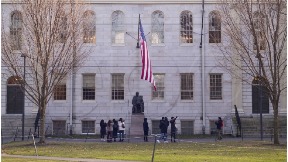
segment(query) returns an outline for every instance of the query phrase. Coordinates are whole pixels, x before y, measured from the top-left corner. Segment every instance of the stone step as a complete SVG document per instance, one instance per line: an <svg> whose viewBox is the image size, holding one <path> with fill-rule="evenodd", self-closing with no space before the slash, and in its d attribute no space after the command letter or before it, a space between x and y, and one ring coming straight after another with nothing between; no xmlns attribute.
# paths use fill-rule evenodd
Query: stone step
<svg viewBox="0 0 288 162"><path fill-rule="evenodd" d="M144 114L133 114L131 117L130 135L143 135L143 128Z"/></svg>

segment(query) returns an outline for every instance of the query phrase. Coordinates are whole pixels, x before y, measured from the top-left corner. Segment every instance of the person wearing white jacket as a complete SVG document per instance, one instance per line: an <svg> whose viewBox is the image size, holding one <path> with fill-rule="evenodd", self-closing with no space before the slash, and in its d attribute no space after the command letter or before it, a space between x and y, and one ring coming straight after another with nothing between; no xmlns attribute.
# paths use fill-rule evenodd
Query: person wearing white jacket
<svg viewBox="0 0 288 162"><path fill-rule="evenodd" d="M125 125L124 121L121 117L118 122L119 130L119 142L123 142L124 140Z"/></svg>

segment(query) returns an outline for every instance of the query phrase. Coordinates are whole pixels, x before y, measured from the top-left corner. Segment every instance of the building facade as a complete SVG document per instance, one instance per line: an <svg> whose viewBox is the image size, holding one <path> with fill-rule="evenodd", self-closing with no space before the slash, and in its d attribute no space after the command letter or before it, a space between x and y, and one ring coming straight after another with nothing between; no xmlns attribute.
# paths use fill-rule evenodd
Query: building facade
<svg viewBox="0 0 288 162"><path fill-rule="evenodd" d="M202 31L202 1L189 1L183 0L179 1L169 0L148 1L142 2L135 0L124 1L96 0L89 0L86 5L87 9L85 13L81 13L87 18L86 25L90 27L85 29L83 39L86 48L90 48L91 52L82 67L76 72L67 76L65 81L60 84L50 101L47 108L46 115L47 134L87 134L99 134L100 130L99 124L101 119L108 120L121 118L125 119L127 134L133 134L134 128L130 127L133 123L132 100L136 92L143 96L144 108L142 114L148 121L151 133L157 133L160 119L166 117L178 116L176 124L180 134L209 134L215 126L214 122L219 116L224 119L224 132L229 134L236 130L232 120L235 112L234 105L236 105L241 116L260 116L253 104L252 89L251 84L244 83L237 79L232 77L220 67L216 58L222 55L217 46L224 40L221 36L221 17L217 7L217 1L205 1ZM13 106L9 97L13 96L13 81L9 81L10 77L2 66L1 110L2 118L2 126L9 127L9 122L15 128L21 121L16 124L11 123L13 119L18 119L22 116L17 110L17 105ZM138 24L139 14L145 33L153 68L153 72L157 88L155 92L150 83L140 79L141 71L141 63L140 48L136 48L138 33ZM2 1L2 18L9 18L2 24L7 28L12 27L17 18L12 16L14 12L10 3ZM32 128L38 109L26 98L25 103L25 110L26 120L31 119L30 123ZM287 100L284 94L280 102L279 113L286 116L287 108ZM268 104L265 110L265 116L273 116L273 109L268 99ZM202 48L199 47L202 39ZM10 111L9 107L16 110ZM142 122L138 126L142 128Z"/></svg>

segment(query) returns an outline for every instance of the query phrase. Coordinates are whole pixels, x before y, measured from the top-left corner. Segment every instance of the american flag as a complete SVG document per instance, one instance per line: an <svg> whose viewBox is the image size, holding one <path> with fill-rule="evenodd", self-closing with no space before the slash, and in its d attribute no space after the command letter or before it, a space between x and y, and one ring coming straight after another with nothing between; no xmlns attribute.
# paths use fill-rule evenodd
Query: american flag
<svg viewBox="0 0 288 162"><path fill-rule="evenodd" d="M151 61L149 54L149 53L145 36L143 28L141 23L141 19L139 19L140 38L141 55L142 59L142 68L141 79L149 81L154 87L155 92L157 90L152 70Z"/></svg>

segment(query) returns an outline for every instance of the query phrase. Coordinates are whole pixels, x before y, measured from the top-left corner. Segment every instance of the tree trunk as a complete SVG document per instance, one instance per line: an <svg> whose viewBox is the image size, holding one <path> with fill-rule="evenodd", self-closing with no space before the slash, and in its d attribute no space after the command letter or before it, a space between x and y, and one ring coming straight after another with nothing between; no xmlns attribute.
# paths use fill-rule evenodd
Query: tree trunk
<svg viewBox="0 0 288 162"><path fill-rule="evenodd" d="M40 126L40 138L39 143L45 143L45 119L46 121L45 117L46 119L45 114L46 106L45 101L41 101L40 114L41 123Z"/></svg>
<svg viewBox="0 0 288 162"><path fill-rule="evenodd" d="M273 122L274 126L274 144L280 144L279 139L279 121L278 117L279 119L278 110L278 102L277 100L272 103L274 111L274 124Z"/></svg>

